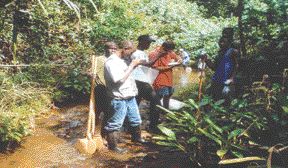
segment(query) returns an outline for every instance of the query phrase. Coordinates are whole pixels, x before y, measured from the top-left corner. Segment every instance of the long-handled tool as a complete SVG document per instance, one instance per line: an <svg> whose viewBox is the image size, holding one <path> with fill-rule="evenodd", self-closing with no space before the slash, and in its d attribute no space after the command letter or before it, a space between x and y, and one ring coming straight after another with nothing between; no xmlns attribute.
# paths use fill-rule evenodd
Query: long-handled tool
<svg viewBox="0 0 288 168"><path fill-rule="evenodd" d="M200 71L199 82L198 96L198 100L200 103L202 96L202 88L204 72L203 72L205 68L205 64L203 63L202 62L201 73ZM196 113L196 118L198 119L199 118L201 114L200 109L198 109Z"/></svg>
<svg viewBox="0 0 288 168"><path fill-rule="evenodd" d="M95 89L96 81L97 59L95 56L92 56L92 71L93 75L91 82L91 90L89 106L89 112L87 124L87 128L86 137L82 139L78 139L76 143L75 144L75 148L79 150L81 153L88 154L92 154L97 150L102 149L104 146L101 135L100 136L99 130L96 134L95 131L95 113L96 109L95 102L95 95L94 91Z"/></svg>

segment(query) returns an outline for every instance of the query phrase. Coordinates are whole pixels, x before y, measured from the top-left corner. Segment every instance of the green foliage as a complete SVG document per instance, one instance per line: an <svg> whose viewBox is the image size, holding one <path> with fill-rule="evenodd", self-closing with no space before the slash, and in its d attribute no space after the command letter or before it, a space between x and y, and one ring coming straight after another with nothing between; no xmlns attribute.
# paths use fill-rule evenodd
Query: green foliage
<svg viewBox="0 0 288 168"><path fill-rule="evenodd" d="M163 123L159 128L163 134L156 137L157 143L166 146L183 151L189 155L192 160L199 162L201 157L210 158L206 155L211 155L215 157L214 152L220 159L249 156L252 154L250 150L254 143L265 146L274 146L275 144L287 142L287 130L288 126L287 119L288 116L287 111L288 97L281 92L281 87L277 84L273 84L272 89L263 88L258 86L253 87L248 93L243 95L243 98L233 100L230 106L224 106L224 100L220 100L215 103L209 96L204 96L201 101L197 103L192 99L187 100L188 107L182 111L174 112L162 108L166 113L167 122ZM205 152L200 150L210 148L204 157L198 154ZM264 89L264 94L261 93ZM199 113L201 114L197 119Z"/></svg>
<svg viewBox="0 0 288 168"><path fill-rule="evenodd" d="M201 49L205 49L209 55L214 55L218 48L217 42L223 28L228 26L232 27L236 25L236 18L225 19L213 17L208 19L204 17L202 12L202 8L195 3L189 3L185 0L175 0L171 1L163 0L161 1L153 0L146 3L140 4L138 10L135 12L142 12L146 13L146 18L144 22L145 24L144 31L154 34L162 39L157 42L160 43L166 39L171 39L175 41L178 47L184 48L191 53L191 58L195 58L200 54Z"/></svg>
<svg viewBox="0 0 288 168"><path fill-rule="evenodd" d="M50 93L46 89L42 89L35 83L28 82L23 78L19 74L12 77L8 77L7 73L1 71L0 88L0 143L15 141L20 142L23 137L30 133L31 129L31 121L35 116L48 110L48 107L50 103Z"/></svg>
<svg viewBox="0 0 288 168"><path fill-rule="evenodd" d="M268 59L272 56L285 54L285 49L283 48L287 43L287 39L284 37L287 37L287 9L288 5L287 2L281 1L282 0L277 1L265 0L255 0L251 1L244 1L244 9L242 19L244 26L244 32L246 41L245 43L247 47L248 55L261 56Z"/></svg>

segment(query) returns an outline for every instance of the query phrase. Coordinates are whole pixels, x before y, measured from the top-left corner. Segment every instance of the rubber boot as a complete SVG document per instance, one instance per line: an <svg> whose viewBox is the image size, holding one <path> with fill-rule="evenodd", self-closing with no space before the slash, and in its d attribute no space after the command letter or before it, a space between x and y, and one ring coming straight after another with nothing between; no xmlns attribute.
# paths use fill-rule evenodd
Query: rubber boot
<svg viewBox="0 0 288 168"><path fill-rule="evenodd" d="M120 135L115 131L111 132L108 132L107 136L108 148L108 149L120 154L128 152L127 151L127 149L118 147L117 146L118 137L116 136Z"/></svg>
<svg viewBox="0 0 288 168"><path fill-rule="evenodd" d="M131 140L132 142L143 143L141 144L148 143L143 139L141 137L141 131L140 126L135 126L137 127L131 127Z"/></svg>
<svg viewBox="0 0 288 168"><path fill-rule="evenodd" d="M121 132L119 131L116 132L117 136L117 142L120 143L125 143L125 141L121 136L121 134L122 130Z"/></svg>

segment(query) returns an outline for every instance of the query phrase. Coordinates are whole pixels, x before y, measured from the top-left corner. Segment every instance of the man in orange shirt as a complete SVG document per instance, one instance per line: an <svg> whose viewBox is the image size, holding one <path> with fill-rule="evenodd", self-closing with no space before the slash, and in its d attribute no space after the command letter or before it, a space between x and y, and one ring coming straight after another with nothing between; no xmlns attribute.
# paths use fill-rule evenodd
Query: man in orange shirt
<svg viewBox="0 0 288 168"><path fill-rule="evenodd" d="M154 68L160 71L159 72L159 73L155 80L153 84L153 86L157 94L160 98L163 98L163 106L168 109L169 107L169 102L170 98L172 95L174 90L173 87L173 73L172 69L177 65L181 65L182 61L181 57L177 55L173 51L175 48L175 44L171 41L165 41L162 45L162 46L158 48L151 52L149 56L150 60L154 60L156 57L161 56L155 62L152 66Z"/></svg>

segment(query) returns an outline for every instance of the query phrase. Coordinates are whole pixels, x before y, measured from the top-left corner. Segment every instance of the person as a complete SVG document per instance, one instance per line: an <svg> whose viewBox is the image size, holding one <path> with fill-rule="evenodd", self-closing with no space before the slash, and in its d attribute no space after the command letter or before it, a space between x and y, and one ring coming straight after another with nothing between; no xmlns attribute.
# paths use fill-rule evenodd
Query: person
<svg viewBox="0 0 288 168"><path fill-rule="evenodd" d="M184 68L185 70L187 66L188 68L190 61L190 56L188 52L187 52L182 48L178 51L180 51L180 54L183 61L182 60L182 64Z"/></svg>
<svg viewBox="0 0 288 168"><path fill-rule="evenodd" d="M153 85L157 95L161 98L163 98L163 106L168 109L169 108L169 104L170 98L172 95L174 91L173 86L173 70L172 72L173 67L177 65L181 65L182 61L181 57L177 55L173 51L175 48L175 44L171 41L165 41L160 48L158 48L152 52L151 52L149 56L152 60L156 57L160 55L160 58L156 60L152 67L159 70L159 73L154 82ZM176 61L177 63L170 66L169 63L175 63Z"/></svg>
<svg viewBox="0 0 288 168"><path fill-rule="evenodd" d="M160 100L157 96L156 93L150 84L137 80L136 79L136 83L138 91L138 96L136 96L136 98L138 105L139 105L142 99L144 99L150 102L149 117L150 124L149 125L149 131L151 132L155 132L157 124L158 117L157 116L159 110L156 107L156 105L160 105ZM142 35L138 37L138 43L137 50L130 56L131 60L138 59L142 60L142 64L141 65L147 66L151 66L151 64L156 60L151 61L148 56L145 52L145 50L149 49L150 46L152 42L156 41L148 35ZM142 77L145 78L145 76ZM136 68L135 71L137 70Z"/></svg>
<svg viewBox="0 0 288 168"><path fill-rule="evenodd" d="M234 95L235 89L234 91L233 86L235 83L235 78L236 72L238 65L237 59L238 51L230 46L232 42L231 39L224 36L220 38L219 42L219 46L220 48L218 54L215 59L215 62L213 62L209 59L207 59L207 56L205 61L208 67L215 71L214 75L212 76L212 80L210 94L211 94L213 99L216 100L222 99L226 99L226 104L228 105L231 99Z"/></svg>
<svg viewBox="0 0 288 168"><path fill-rule="evenodd" d="M115 42L111 41L107 42L106 42L104 46L104 55L95 58L97 59L96 80L95 95L96 115L95 120L96 118L96 124L100 123L99 122L99 118L102 112L104 117L103 118L101 126L101 135L104 139L105 137L104 123L107 121L108 112L109 108L107 107L109 106L108 101L107 93L106 89L106 85L104 77L104 64L108 57L116 52L118 48L118 46Z"/></svg>
<svg viewBox="0 0 288 168"><path fill-rule="evenodd" d="M197 68L198 68L199 76L199 77L202 76L200 77L205 77L206 62L205 61L207 58L207 53L205 51L201 51L200 55L199 56Z"/></svg>
<svg viewBox="0 0 288 168"><path fill-rule="evenodd" d="M133 142L142 142L140 126L141 122L141 118L135 96L136 96L138 92L135 81L131 75L134 68L141 63L141 60L137 59L132 60L128 67L123 58L131 55L133 48L133 43L129 41L126 41L121 44L121 49L117 51L108 58L105 63L104 70L104 76L106 83L108 95L110 99L110 104L111 110L109 110L110 114L106 124L104 128L107 134L108 149L114 151L118 153L122 153L127 150L117 147L119 133L118 133L123 124L125 117L127 117L129 124L131 132L132 138L131 136Z"/></svg>

